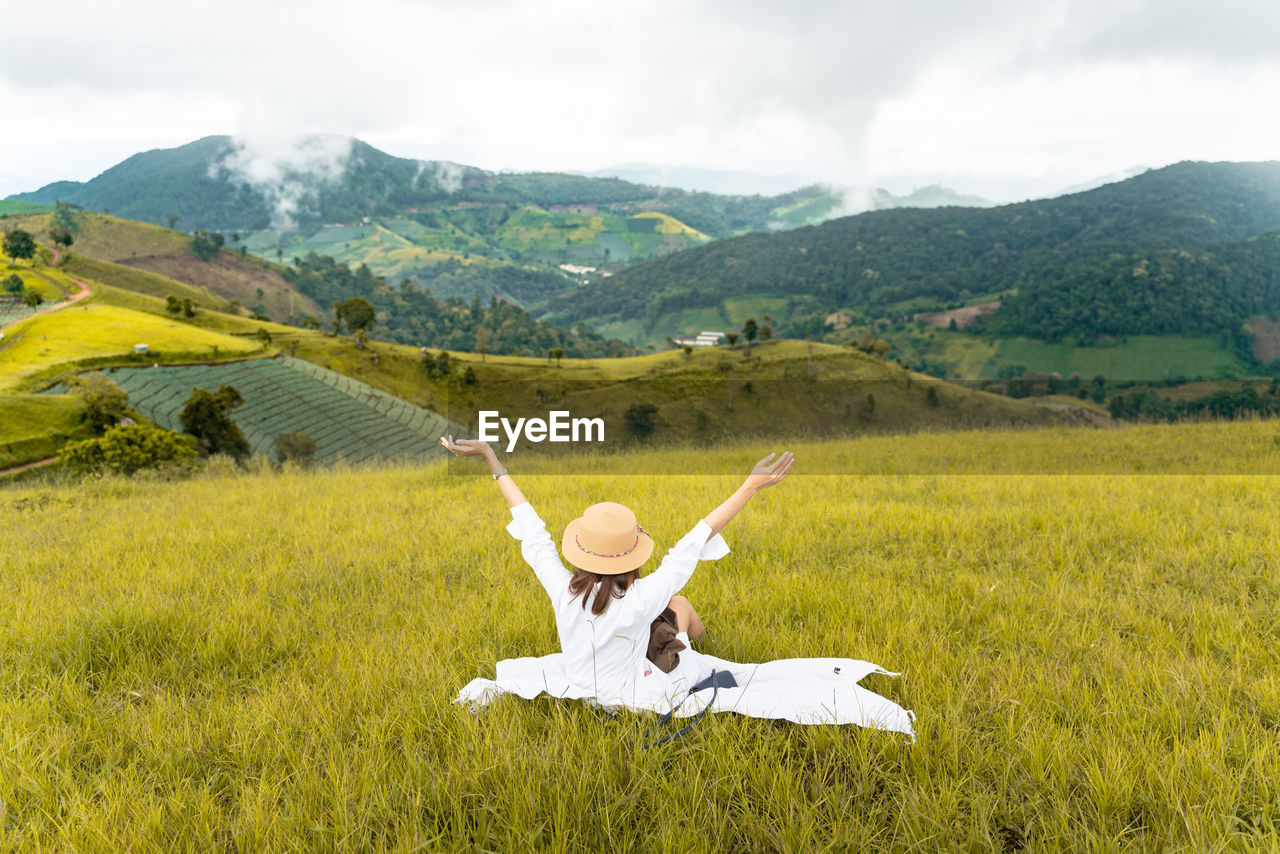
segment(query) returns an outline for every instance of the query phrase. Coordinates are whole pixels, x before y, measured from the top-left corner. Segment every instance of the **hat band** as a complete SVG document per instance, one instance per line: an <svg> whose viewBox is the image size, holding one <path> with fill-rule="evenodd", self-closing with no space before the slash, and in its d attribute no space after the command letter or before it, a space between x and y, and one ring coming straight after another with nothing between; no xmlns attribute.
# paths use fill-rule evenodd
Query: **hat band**
<svg viewBox="0 0 1280 854"><path fill-rule="evenodd" d="M639 543L639 534L649 535L647 531L637 524L636 528L638 532L636 539L632 546L626 550L622 552L614 554L603 554L597 553L586 548L582 545L576 533L574 537L576 546L582 551L590 555L603 558L614 558L624 556L635 550Z"/></svg>

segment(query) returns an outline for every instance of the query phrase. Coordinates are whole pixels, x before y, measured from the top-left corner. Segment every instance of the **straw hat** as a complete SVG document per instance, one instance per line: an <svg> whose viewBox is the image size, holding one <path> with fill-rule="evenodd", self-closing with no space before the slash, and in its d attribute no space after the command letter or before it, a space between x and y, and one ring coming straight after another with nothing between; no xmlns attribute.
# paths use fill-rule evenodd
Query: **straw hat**
<svg viewBox="0 0 1280 854"><path fill-rule="evenodd" d="M652 554L655 544L646 531L637 524L635 514L628 508L612 501L590 505L582 515L566 526L562 542L562 551L568 562L581 569L603 575L621 574L642 566Z"/></svg>

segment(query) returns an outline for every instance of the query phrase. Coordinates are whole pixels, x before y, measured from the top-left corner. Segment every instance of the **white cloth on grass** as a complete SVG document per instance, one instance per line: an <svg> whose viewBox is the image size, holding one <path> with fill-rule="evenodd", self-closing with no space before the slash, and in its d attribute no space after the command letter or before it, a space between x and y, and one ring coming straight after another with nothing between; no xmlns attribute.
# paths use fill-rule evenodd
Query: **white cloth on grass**
<svg viewBox="0 0 1280 854"><path fill-rule="evenodd" d="M603 614L595 616L567 591L571 574L565 567L545 526L528 502L512 507L508 532L521 543L522 557L532 568L552 601L562 653L498 661L495 680L477 678L463 688L454 702L483 706L506 692L529 700L543 693L559 698L592 700L605 707L673 713L674 717L687 717L700 711L712 697L710 689L691 694L689 688L715 670L731 672L739 687L719 689L712 711L731 711L754 717L783 719L802 724L851 724L906 733L914 738L912 712L856 684L868 674L897 675L866 661L841 658L784 659L758 664L735 663L687 649L680 653L678 666L668 675L646 659L650 625L688 580L700 560L718 560L730 551L723 538L702 520L669 551L656 571L637 580L622 598L613 600Z"/></svg>

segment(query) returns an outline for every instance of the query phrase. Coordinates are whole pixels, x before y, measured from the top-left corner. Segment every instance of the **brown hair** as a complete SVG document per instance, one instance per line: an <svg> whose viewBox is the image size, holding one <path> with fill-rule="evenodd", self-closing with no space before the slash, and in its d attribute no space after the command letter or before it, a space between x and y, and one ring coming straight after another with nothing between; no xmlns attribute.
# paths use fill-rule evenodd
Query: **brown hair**
<svg viewBox="0 0 1280 854"><path fill-rule="evenodd" d="M596 592L590 611L597 616L601 615L608 607L612 599L621 599L638 576L638 568L621 574L603 575L578 568L571 578L568 589L574 597L582 596L582 608L587 609L589 591L595 588Z"/></svg>

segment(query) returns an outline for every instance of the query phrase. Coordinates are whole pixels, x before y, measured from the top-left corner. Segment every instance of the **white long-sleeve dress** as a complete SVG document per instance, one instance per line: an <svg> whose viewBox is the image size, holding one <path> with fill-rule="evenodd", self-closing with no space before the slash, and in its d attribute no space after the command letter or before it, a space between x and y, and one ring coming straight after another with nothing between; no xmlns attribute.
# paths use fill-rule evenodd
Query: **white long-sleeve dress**
<svg viewBox="0 0 1280 854"><path fill-rule="evenodd" d="M564 566L545 525L527 501L512 508L508 532L521 543L522 556L535 573L552 602L562 652L541 656L498 661L495 680L476 678L462 689L455 701L480 706L507 692L529 700L543 693L562 698L592 700L605 707L672 712L676 718L696 714L711 698L710 690L691 694L690 689L714 670L731 672L738 687L718 689L712 711L731 711L754 717L783 719L802 724L852 724L906 733L914 738L914 713L856 684L871 673L896 676L869 662L842 658L786 659L757 664L735 663L687 649L679 653L679 666L667 674L646 659L650 625L688 580L700 560L718 560L730 551L723 538L702 520L669 550L656 571L637 580L622 598L613 600L602 615L595 615L567 590L571 574Z"/></svg>

